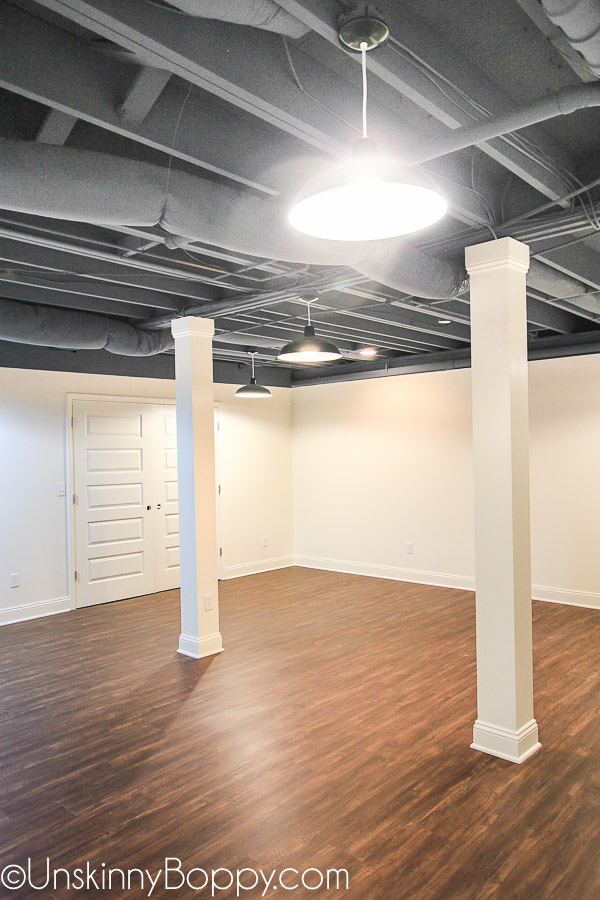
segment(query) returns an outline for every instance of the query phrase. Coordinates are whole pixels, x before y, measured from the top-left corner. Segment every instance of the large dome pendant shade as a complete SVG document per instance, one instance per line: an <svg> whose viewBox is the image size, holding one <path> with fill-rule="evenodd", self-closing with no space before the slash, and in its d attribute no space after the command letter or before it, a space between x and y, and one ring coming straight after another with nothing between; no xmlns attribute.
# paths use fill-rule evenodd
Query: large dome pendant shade
<svg viewBox="0 0 600 900"><path fill-rule="evenodd" d="M287 362L305 364L318 364L337 360L342 357L341 351L332 343L317 336L310 320L310 304L319 298L307 300L308 322L304 329L303 337L290 342L283 347L278 355L278 360Z"/></svg>
<svg viewBox="0 0 600 900"><path fill-rule="evenodd" d="M348 43L349 49L359 49L362 56L363 101L363 138L356 142L352 159L307 185L288 214L288 221L296 230L316 238L341 241L368 241L392 238L417 232L439 221L447 211L448 205L443 196L433 187L422 184L416 176L385 156L367 135L367 87L366 52L379 44L361 40L360 48ZM363 19L358 19L359 25L364 26ZM347 43L341 32L340 39Z"/></svg>
<svg viewBox="0 0 600 900"><path fill-rule="evenodd" d="M447 202L435 189L421 184L410 174L389 163L383 156L375 151L368 162L358 149L351 161L314 181L305 188L288 214L288 221L298 231L319 239L342 241L369 241L393 238L414 233L430 226L441 219L447 211Z"/></svg>
<svg viewBox="0 0 600 900"><path fill-rule="evenodd" d="M264 399L272 397L271 391L267 388L257 383L254 371L254 358L256 354L256 350L249 353L251 360L251 376L249 384L240 387L235 393L235 397L251 399Z"/></svg>
<svg viewBox="0 0 600 900"><path fill-rule="evenodd" d="M303 337L287 344L283 347L278 356L280 361L303 363L319 363L332 361L340 359L342 355L338 348L332 343L317 337L313 325L306 325Z"/></svg>

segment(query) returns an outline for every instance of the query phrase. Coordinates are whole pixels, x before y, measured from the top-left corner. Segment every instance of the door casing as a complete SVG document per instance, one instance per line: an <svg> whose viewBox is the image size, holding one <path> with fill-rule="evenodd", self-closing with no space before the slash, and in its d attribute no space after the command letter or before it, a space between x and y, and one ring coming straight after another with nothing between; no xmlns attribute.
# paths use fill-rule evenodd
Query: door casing
<svg viewBox="0 0 600 900"><path fill-rule="evenodd" d="M75 576L76 547L75 542L75 518L76 510L72 500L75 490L75 465L73 415L73 401L103 401L139 404L168 405L176 406L176 401L172 399L104 394L66 393L66 439L68 463L67 469L68 530L67 553L68 581L70 588L70 605L72 610L77 609L77 583ZM219 548L222 548L222 530L221 495L217 485L221 485L220 470L220 460L219 403L215 407L215 474L217 486L217 541ZM218 561L219 580L223 578L224 556L220 553Z"/></svg>

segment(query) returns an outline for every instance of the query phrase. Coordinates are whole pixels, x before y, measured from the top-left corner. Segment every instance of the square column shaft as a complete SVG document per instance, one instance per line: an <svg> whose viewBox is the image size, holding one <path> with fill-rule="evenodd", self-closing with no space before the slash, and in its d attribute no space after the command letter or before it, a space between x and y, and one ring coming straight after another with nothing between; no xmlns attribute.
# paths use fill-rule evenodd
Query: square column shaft
<svg viewBox="0 0 600 900"><path fill-rule="evenodd" d="M175 340L177 435L181 595L181 631L178 652L198 659L221 652L223 648L219 626L216 493L215 482L214 417L212 341L214 331L214 321L196 317L185 317L172 321L172 330Z"/></svg>
<svg viewBox="0 0 600 900"><path fill-rule="evenodd" d="M529 267L529 247L510 237L466 248L466 264L470 280L474 471L475 483L475 531L478 718L474 724L473 748L520 764L540 748L533 704L529 483L529 449L526 274Z"/></svg>

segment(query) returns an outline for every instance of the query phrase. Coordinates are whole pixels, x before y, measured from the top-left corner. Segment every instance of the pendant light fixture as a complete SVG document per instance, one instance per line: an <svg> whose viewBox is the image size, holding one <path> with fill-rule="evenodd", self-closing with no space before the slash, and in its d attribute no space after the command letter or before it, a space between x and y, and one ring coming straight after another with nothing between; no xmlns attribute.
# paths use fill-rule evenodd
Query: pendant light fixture
<svg viewBox="0 0 600 900"><path fill-rule="evenodd" d="M340 350L332 343L316 336L314 328L311 323L310 305L318 299L318 295L311 298L300 298L307 303L308 317L308 322L304 330L303 337L286 344L281 350L277 358L282 361L305 364L317 364L337 360L342 357Z"/></svg>
<svg viewBox="0 0 600 900"><path fill-rule="evenodd" d="M249 384L242 386L235 392L235 396L242 398L263 399L272 397L271 391L267 388L258 384L255 377L254 358L256 355L257 351L248 351L251 358L251 376Z"/></svg>
<svg viewBox="0 0 600 900"><path fill-rule="evenodd" d="M366 54L386 41L390 32L384 22L370 14L367 6L365 14L341 20L339 35L341 43L348 50L361 53L363 97L362 106L362 138L356 142L351 160L310 183L300 195L288 215L289 222L298 231L317 238L342 241L368 241L395 237L419 231L441 219L447 210L447 202L436 189L421 184L418 178L384 155L376 143L368 137L367 120L367 81Z"/></svg>

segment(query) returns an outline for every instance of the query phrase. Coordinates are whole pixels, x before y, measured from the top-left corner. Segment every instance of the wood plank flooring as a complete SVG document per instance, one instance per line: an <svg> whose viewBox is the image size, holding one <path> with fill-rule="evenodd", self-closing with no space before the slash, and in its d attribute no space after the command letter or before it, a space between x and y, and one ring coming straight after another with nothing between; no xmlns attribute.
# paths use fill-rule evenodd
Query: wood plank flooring
<svg viewBox="0 0 600 900"><path fill-rule="evenodd" d="M597 900L600 895L600 612L534 602L535 703L543 750L521 767L469 750L475 707L474 597L471 593L295 568L221 583L221 623L226 653L198 663L175 654L180 624L177 591L0 628L0 865L33 863L73 868L86 861L120 868L160 868L166 855L179 857L186 867L347 868L350 891L296 889L289 897L347 897L357 900ZM0 896L64 898L78 894L61 889L6 892ZM207 896L211 894L157 890L152 897ZM102 897L147 896L135 890L97 894Z"/></svg>

